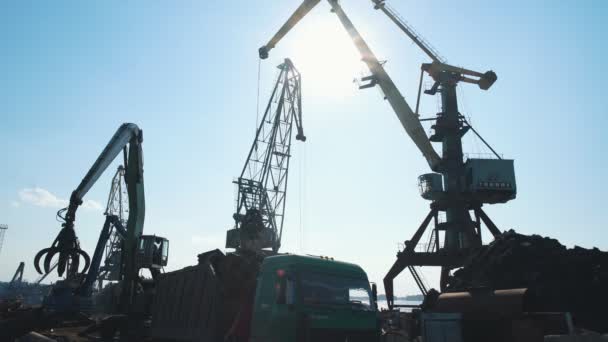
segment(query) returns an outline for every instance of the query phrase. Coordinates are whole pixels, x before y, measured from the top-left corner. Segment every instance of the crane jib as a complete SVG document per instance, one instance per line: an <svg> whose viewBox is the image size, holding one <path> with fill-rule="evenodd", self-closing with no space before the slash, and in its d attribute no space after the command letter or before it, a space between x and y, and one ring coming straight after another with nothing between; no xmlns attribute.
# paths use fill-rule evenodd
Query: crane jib
<svg viewBox="0 0 608 342"><path fill-rule="evenodd" d="M380 86L393 110L407 133L421 152L432 170L437 170L440 168L441 158L434 149L418 117L412 110L392 80L364 40L354 26L339 4L336 0L328 0L332 8L332 10L338 17L350 36L352 40L372 74L374 79L374 83ZM260 57L263 59L268 57L268 53L289 31L294 26L320 1L316 0L305 0L271 39L267 44L259 49Z"/></svg>

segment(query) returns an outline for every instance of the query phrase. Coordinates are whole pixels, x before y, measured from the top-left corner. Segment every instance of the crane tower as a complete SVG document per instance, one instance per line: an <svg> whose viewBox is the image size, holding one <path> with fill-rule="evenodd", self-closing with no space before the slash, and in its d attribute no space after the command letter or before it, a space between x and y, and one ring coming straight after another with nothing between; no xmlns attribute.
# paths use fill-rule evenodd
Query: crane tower
<svg viewBox="0 0 608 342"><path fill-rule="evenodd" d="M259 251L270 248L275 254L280 248L285 209L289 162L291 155L291 141L294 122L296 127L296 139L302 141L307 140L303 133L301 98L301 81L300 74L288 58L278 67L280 72L261 120L244 166L239 177L234 182L237 187L236 211L234 215L235 227L227 232L226 248Z"/></svg>
<svg viewBox="0 0 608 342"><path fill-rule="evenodd" d="M482 222L495 238L501 232L482 209L483 204L505 203L516 197L516 187L513 160L503 160L474 129L459 111L456 88L459 83L477 84L481 90L488 90L498 78L494 71L478 72L449 64L383 0L371 0L376 10L380 10L408 36L433 61L422 64L416 107L413 111L379 60L348 17L338 0L328 0L329 5L347 32L372 75L361 78L367 83L360 85L360 89L379 87L408 135L426 159L432 172L419 177L421 194L424 199L431 201L430 211L410 240L404 241L405 248L397 254L397 258L383 280L389 309L394 307L393 279L405 269L409 269L424 295L426 290L413 266L438 266L442 268L440 286L445 291L451 270L462 266L466 258L482 245ZM280 40L322 0L304 0L301 4L267 43L258 50L260 58L265 59ZM434 81L434 85L423 93L430 95L439 95L441 100L441 111L434 117L421 119L418 112L424 74L428 74ZM492 159L470 158L464 159L462 137L469 131L475 133L497 157ZM419 242L432 221L434 226L428 246L424 248ZM431 137L427 136L421 121L433 121ZM441 144L441 156L435 149L432 143Z"/></svg>

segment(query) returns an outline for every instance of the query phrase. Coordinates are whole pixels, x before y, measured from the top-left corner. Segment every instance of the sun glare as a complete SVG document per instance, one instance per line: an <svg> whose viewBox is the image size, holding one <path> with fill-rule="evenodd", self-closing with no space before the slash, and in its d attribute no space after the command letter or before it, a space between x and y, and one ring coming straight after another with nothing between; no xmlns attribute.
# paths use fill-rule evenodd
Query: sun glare
<svg viewBox="0 0 608 342"><path fill-rule="evenodd" d="M287 50L289 55L302 75L304 91L308 95L315 96L344 97L354 95L356 88L352 81L361 75L365 67L360 59L359 54L345 30L336 19L326 16L320 16L309 22L305 21L301 22L300 28L291 38L291 44Z"/></svg>

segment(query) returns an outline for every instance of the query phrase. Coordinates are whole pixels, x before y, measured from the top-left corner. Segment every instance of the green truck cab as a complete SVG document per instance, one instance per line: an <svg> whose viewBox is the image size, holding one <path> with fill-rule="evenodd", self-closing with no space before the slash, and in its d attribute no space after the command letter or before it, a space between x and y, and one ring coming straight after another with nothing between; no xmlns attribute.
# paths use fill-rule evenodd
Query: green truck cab
<svg viewBox="0 0 608 342"><path fill-rule="evenodd" d="M338 261L325 257L320 257L293 255L278 255L265 258L258 275L251 326L251 342L277 342L292 341L303 342L346 341L379 341L379 330L377 316L376 291L371 289L366 273L357 265Z"/></svg>

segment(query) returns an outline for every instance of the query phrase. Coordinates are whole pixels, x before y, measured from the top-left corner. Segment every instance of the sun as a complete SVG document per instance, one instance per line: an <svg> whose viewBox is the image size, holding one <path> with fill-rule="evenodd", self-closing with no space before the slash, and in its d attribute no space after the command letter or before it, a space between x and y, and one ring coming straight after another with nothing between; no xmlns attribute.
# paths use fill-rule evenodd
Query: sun
<svg viewBox="0 0 608 342"><path fill-rule="evenodd" d="M365 68L364 64L360 61L360 56L347 33L338 20L324 13L320 13L326 15L319 15L305 18L286 40L291 41L286 49L288 56L302 75L303 89L307 96L323 96L341 98L354 95L357 86L352 83L354 79L360 77Z"/></svg>

